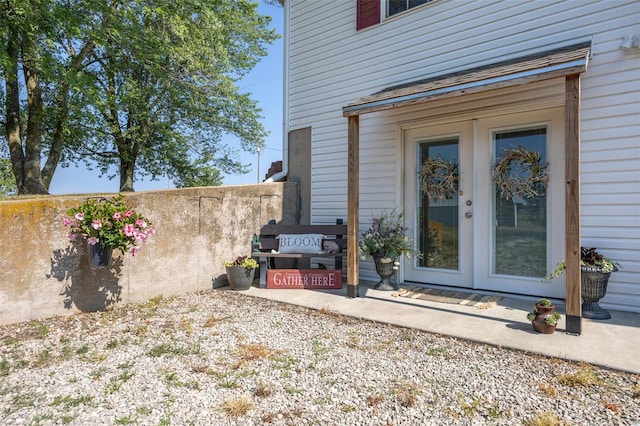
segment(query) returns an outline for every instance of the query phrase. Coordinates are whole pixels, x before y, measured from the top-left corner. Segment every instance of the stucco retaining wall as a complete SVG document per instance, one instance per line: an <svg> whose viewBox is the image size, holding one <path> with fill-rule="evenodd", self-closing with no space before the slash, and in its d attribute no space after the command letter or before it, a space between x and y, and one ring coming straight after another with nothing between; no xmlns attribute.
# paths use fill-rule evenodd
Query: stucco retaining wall
<svg viewBox="0 0 640 426"><path fill-rule="evenodd" d="M226 285L223 260L250 254L252 235L271 219L296 224L297 184L286 183L197 188L142 192L126 195L127 202L153 222L156 232L143 246L135 257L115 251L110 267L94 268L89 267L85 245L68 241L68 229L62 226L62 219L68 209L85 201L87 195L11 199L0 201L0 324L4 324L106 308L115 304L144 301L159 295L168 296ZM116 194L99 194L108 198Z"/></svg>

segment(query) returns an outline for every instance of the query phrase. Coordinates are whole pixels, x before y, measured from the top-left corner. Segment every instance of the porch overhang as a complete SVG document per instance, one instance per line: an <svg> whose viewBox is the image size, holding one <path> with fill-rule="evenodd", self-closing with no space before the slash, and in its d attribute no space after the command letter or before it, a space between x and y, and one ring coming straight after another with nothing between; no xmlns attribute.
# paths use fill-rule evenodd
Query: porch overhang
<svg viewBox="0 0 640 426"><path fill-rule="evenodd" d="M434 77L390 87L344 106L342 110L345 117L358 115L428 102L435 100L513 86L585 72L588 64L591 42L577 44L484 66Z"/></svg>
<svg viewBox="0 0 640 426"><path fill-rule="evenodd" d="M586 71L591 52L591 42L585 42L458 72L451 73L388 88L342 107L343 116L348 117L348 196L347 283L347 298L359 297L358 231L359 221L359 115L403 107L490 90L516 86L552 78L565 77L565 206L566 301L566 331L580 335L581 331L580 234L580 92L580 74Z"/></svg>

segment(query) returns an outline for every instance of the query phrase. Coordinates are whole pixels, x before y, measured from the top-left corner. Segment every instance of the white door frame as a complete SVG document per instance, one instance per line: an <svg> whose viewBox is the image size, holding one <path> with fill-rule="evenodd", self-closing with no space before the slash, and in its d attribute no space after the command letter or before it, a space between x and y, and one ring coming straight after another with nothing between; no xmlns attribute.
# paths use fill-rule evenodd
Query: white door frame
<svg viewBox="0 0 640 426"><path fill-rule="evenodd" d="M479 120L471 117L460 118L431 125L427 122L406 123L398 127L403 163L401 180L405 187L400 193L403 198L408 227L415 231L416 191L415 179L406 177L415 173L411 168L416 168L416 144L419 139L425 140L469 132L472 139L470 149L465 151L461 138L460 145L460 188L464 193L459 199L459 222L462 232L470 232L472 243L468 246L472 253L466 258L472 271L467 285L463 286L485 290L528 294L564 298L565 285L563 280L555 280L551 283L543 282L536 278L513 277L498 276L490 274L492 200L490 184L478 187L480 182L490 180L492 151L491 133L496 130L527 127L543 124L548 127L547 147L549 155L549 173L552 180L547 193L548 200L547 221L547 266L553 265L554 259L562 259L564 252L564 155L564 108L547 108L535 111L510 113L506 112L483 117ZM465 223L463 215L469 209L464 204L467 199L471 190L472 212L471 231L461 228ZM428 282L435 284L462 286L440 278L452 273L430 272ZM413 278L412 273L405 274L405 269L411 270L413 265L405 261L399 275L401 281ZM461 175L468 170L473 173L471 183ZM515 285L513 281L527 281L527 288L521 288ZM470 130L455 132L455 126L470 127ZM469 151L473 159L472 164L465 164L465 160L469 160ZM460 266L465 259L465 254L460 252ZM420 137L420 132L427 136Z"/></svg>

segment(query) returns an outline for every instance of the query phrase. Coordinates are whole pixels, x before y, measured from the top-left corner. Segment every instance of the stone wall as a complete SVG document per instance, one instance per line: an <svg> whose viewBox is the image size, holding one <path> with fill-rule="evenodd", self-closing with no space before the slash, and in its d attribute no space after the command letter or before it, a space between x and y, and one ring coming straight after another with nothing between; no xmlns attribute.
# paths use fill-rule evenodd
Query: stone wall
<svg viewBox="0 0 640 426"><path fill-rule="evenodd" d="M68 229L62 226L62 219L68 209L84 201L88 195L21 198L0 201L0 324L4 324L106 308L113 305L144 301L159 295L168 296L226 285L223 260L250 254L252 235L271 219L286 223L294 223L298 214L295 210L298 189L296 183L285 182L266 184L197 188L142 192L126 195L127 202L152 222L156 231L135 257L115 251L110 267L94 268L89 266L84 244L68 242ZM116 194L98 194L108 197Z"/></svg>

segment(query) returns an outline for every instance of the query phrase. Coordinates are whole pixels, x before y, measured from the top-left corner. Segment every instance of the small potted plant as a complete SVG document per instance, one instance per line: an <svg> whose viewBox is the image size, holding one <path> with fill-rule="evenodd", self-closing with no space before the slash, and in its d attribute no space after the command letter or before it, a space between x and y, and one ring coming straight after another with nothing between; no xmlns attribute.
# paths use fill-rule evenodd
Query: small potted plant
<svg viewBox="0 0 640 426"><path fill-rule="evenodd" d="M536 303L534 305L535 312L540 312L545 313L552 312L555 307L549 299L543 298Z"/></svg>
<svg viewBox="0 0 640 426"><path fill-rule="evenodd" d="M121 194L110 199L102 198L89 198L79 206L69 209L62 221L63 225L70 228L69 239L74 242L79 238L86 240L91 266L109 266L113 249L119 249L124 253L128 251L133 257L141 249L140 245L148 239L154 232L151 222L126 204Z"/></svg>
<svg viewBox="0 0 640 426"><path fill-rule="evenodd" d="M555 330L557 324L561 318L560 314L553 311L554 305L547 299L542 299L534 304L534 311L527 313L527 319L532 322L532 325L535 331L544 334L552 334Z"/></svg>
<svg viewBox="0 0 640 426"><path fill-rule="evenodd" d="M253 281L256 269L259 266L256 260L247 256L240 256L232 260L223 262L227 275L227 279L232 290L240 291L249 289Z"/></svg>
<svg viewBox="0 0 640 426"><path fill-rule="evenodd" d="M581 260L580 258L581 275L582 317L593 319L610 319L611 315L608 311L598 305L598 301L605 296L607 289L608 281L612 272L618 271L619 264L597 252L596 248L581 247ZM566 269L566 261L564 260L557 264L552 273L545 277L545 280L550 280L564 273Z"/></svg>
<svg viewBox="0 0 640 426"><path fill-rule="evenodd" d="M398 268L400 264L399 259L401 256L422 258L422 255L415 247L414 241L406 235L408 228L404 226L404 214L393 211L372 220L372 226L369 230L362 234L362 238L359 244L359 251L361 259L365 260L368 256L372 256L376 266L376 271L381 278L380 282L376 284L375 289L382 290L396 290L397 288L391 284L390 279Z"/></svg>

